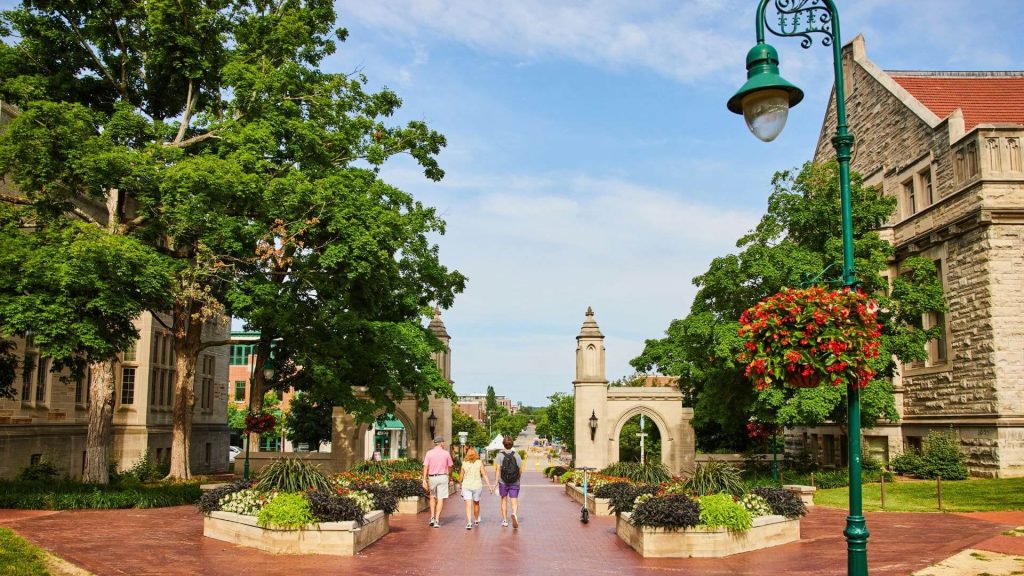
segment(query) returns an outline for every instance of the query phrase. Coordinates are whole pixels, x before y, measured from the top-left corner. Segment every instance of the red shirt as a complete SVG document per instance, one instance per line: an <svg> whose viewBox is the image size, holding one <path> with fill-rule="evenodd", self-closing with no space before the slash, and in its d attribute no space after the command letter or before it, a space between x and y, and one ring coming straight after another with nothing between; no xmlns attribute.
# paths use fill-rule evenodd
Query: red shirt
<svg viewBox="0 0 1024 576"><path fill-rule="evenodd" d="M453 465L453 461L450 454L442 446L438 445L426 453L423 463L428 475L443 474L447 474L449 470Z"/></svg>

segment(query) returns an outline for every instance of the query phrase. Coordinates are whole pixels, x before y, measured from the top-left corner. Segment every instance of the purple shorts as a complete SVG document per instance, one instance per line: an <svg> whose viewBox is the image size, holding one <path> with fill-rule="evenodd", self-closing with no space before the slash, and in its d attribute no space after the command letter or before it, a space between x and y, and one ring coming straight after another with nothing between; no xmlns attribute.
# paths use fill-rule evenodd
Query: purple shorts
<svg viewBox="0 0 1024 576"><path fill-rule="evenodd" d="M499 496L503 498L505 497L514 498L518 498L520 488L519 484L510 485L506 485L499 482Z"/></svg>

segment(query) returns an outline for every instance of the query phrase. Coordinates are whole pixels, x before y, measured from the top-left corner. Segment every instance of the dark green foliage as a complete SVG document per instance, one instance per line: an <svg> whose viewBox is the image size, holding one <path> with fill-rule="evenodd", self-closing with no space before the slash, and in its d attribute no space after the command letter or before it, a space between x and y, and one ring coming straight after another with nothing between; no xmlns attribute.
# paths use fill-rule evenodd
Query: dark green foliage
<svg viewBox="0 0 1024 576"><path fill-rule="evenodd" d="M696 495L701 496L724 492L736 496L742 495L744 488L739 468L727 462L712 459L697 464L691 476L687 481L687 488Z"/></svg>
<svg viewBox="0 0 1024 576"><path fill-rule="evenodd" d="M391 489L389 485L379 484L372 484L356 483L352 485L352 489L363 490L370 493L374 499L373 509L378 510L382 510L386 514L393 514L398 508L399 498Z"/></svg>
<svg viewBox="0 0 1024 576"><path fill-rule="evenodd" d="M628 420L623 425L619 434L619 448L618 459L622 462L641 462L641 439L637 434L641 432L640 423L640 415L635 415ZM661 432L657 425L649 418L645 418L643 432L647 434L644 446L644 457L647 462L660 461L662 450Z"/></svg>
<svg viewBox="0 0 1024 576"><path fill-rule="evenodd" d="M730 530L741 531L749 529L752 525L752 518L750 513L730 495L721 493L703 496L699 499L700 515L701 524L711 527L724 527Z"/></svg>
<svg viewBox="0 0 1024 576"><path fill-rule="evenodd" d="M227 484L211 490L204 491L197 504L199 511L205 514L220 510L220 502L224 496L234 493L252 486L252 481L243 480L231 484Z"/></svg>
<svg viewBox="0 0 1024 576"><path fill-rule="evenodd" d="M919 475L922 465L922 459L920 453L915 450L908 450L908 451L893 457L889 460L889 465L892 470L900 475L915 476Z"/></svg>
<svg viewBox="0 0 1024 576"><path fill-rule="evenodd" d="M763 487L752 489L751 492L760 496L766 500L775 515L780 515L790 519L798 518L807 514L806 507L798 495L781 488Z"/></svg>
<svg viewBox="0 0 1024 576"><path fill-rule="evenodd" d="M676 530L696 526L700 521L700 511L697 502L685 495L672 495L668 496L654 497L642 503L633 511L631 519L634 525L664 528L670 530Z"/></svg>
<svg viewBox="0 0 1024 576"><path fill-rule="evenodd" d="M23 469L17 476L18 480L29 482L44 482L54 480L60 476L60 472L54 463L44 459Z"/></svg>
<svg viewBox="0 0 1024 576"><path fill-rule="evenodd" d="M328 522L353 521L360 525L364 524L364 513L357 503L351 498L332 493L317 491L310 491L305 494L309 502L311 513L317 522Z"/></svg>
<svg viewBox="0 0 1024 576"><path fill-rule="evenodd" d="M608 498L611 509L614 513L629 512L633 510L635 500L637 496L647 493L655 493L657 486L650 485L639 485L626 482L616 482L599 486L594 492L595 497L604 498Z"/></svg>
<svg viewBox="0 0 1024 576"><path fill-rule="evenodd" d="M560 477L566 473L570 469L565 466L557 465L549 467L544 470L544 475L550 478L555 478Z"/></svg>
<svg viewBox="0 0 1024 576"><path fill-rule="evenodd" d="M18 363L17 356L13 353L16 347L14 342L0 338L0 399L15 399L17 392L14 384L15 382L16 370Z"/></svg>
<svg viewBox="0 0 1024 576"><path fill-rule="evenodd" d="M333 406L329 401L316 399L312 394L300 392L295 394L290 403L289 411L285 416L285 428L288 440L295 444L306 443L311 451L318 451L320 444L331 440L332 430L332 418Z"/></svg>
<svg viewBox="0 0 1024 576"><path fill-rule="evenodd" d="M405 458L398 459L374 461L376 460L365 460L357 463L350 468L351 472L371 474L380 476L386 478L396 472L422 472L422 463L416 460Z"/></svg>
<svg viewBox="0 0 1024 576"><path fill-rule="evenodd" d="M672 479L671 472L664 465L659 462L649 462L641 464L640 462L625 462L622 461L612 464L599 471L600 474L626 478L635 483L650 484L656 484L668 481Z"/></svg>
<svg viewBox="0 0 1024 576"><path fill-rule="evenodd" d="M837 470L822 471L815 473L815 487L822 489L830 489L834 488L845 487L849 485L849 474L848 470L841 469Z"/></svg>
<svg viewBox="0 0 1024 576"><path fill-rule="evenodd" d="M266 491L277 490L288 492L298 492L312 489L317 490L331 491L333 487L325 474L320 470L319 466L300 458L278 458L262 470L255 484L256 488Z"/></svg>
<svg viewBox="0 0 1024 576"><path fill-rule="evenodd" d="M69 481L49 482L0 481L0 508L65 510L70 509L99 509L152 508L193 504L199 501L202 492L198 484L191 483L126 486L87 484Z"/></svg>
<svg viewBox="0 0 1024 576"><path fill-rule="evenodd" d="M923 478L935 478L940 477L946 480L963 480L968 478L969 474L965 458L960 449L958 440L951 434L931 432L924 440L920 467L917 474Z"/></svg>
<svg viewBox="0 0 1024 576"><path fill-rule="evenodd" d="M169 471L169 462L165 460L163 461L158 461L151 457L147 450L140 459L133 464L122 476L131 476L139 482L143 483L155 481L165 477Z"/></svg>
<svg viewBox="0 0 1024 576"><path fill-rule="evenodd" d="M399 498L412 497L427 497L427 492L423 487L421 481L410 478L406 478L398 477L389 481L388 485L395 496Z"/></svg>

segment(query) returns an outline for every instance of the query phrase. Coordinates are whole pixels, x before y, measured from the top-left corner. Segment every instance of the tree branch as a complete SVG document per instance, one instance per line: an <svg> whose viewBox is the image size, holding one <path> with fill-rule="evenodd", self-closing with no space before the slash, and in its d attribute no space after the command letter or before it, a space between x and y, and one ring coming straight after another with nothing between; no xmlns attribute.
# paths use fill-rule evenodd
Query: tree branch
<svg viewBox="0 0 1024 576"><path fill-rule="evenodd" d="M184 137L186 131L189 125L193 107L197 101L198 97L198 92L194 98L193 95L193 81L190 77L188 84L188 88L186 100L186 105L178 132L172 144L172 146L180 145Z"/></svg>
<svg viewBox="0 0 1024 576"><path fill-rule="evenodd" d="M200 342L198 350L201 351L207 349L205 348L224 346L232 344L234 342L230 339L225 340L220 340L204 342Z"/></svg>
<svg viewBox="0 0 1024 576"><path fill-rule="evenodd" d="M3 193L0 197L0 201L11 204L15 205L26 206L34 206L35 203L27 199L17 196L11 196Z"/></svg>
<svg viewBox="0 0 1024 576"><path fill-rule="evenodd" d="M164 145L168 147L184 148L211 138L216 139L220 139L220 135L219 137L214 130L179 142L174 142Z"/></svg>
<svg viewBox="0 0 1024 576"><path fill-rule="evenodd" d="M98 67L103 74L113 86L124 98L129 99L124 87L115 79L110 71L88 44L78 28L64 12L58 12L77 37L80 45L88 54Z"/></svg>

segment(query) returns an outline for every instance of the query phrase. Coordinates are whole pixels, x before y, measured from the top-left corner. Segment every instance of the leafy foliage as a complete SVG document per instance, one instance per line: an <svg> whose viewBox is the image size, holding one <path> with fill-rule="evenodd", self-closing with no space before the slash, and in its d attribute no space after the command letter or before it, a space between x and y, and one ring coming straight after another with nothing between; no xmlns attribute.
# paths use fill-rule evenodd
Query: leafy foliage
<svg viewBox="0 0 1024 576"><path fill-rule="evenodd" d="M315 519L311 513L310 506L305 494L300 492L282 492L265 505L257 514L257 524L263 527L273 526L283 528L298 529L313 523Z"/></svg>
<svg viewBox="0 0 1024 576"><path fill-rule="evenodd" d="M332 487L330 481L317 465L300 458L280 458L274 460L265 468L261 472L254 486L260 490L278 490L286 492L298 492L313 489L330 491Z"/></svg>
<svg viewBox="0 0 1024 576"><path fill-rule="evenodd" d="M54 463L45 458L34 464L31 464L20 471L17 477L17 480L28 482L45 482L55 480L60 476L60 472Z"/></svg>
<svg viewBox="0 0 1024 576"><path fill-rule="evenodd" d="M697 502L685 495L669 495L665 496L657 496L650 498L636 506L632 514L631 519L634 525L641 526L659 527L671 530L677 530L697 526L700 522L700 510Z"/></svg>
<svg viewBox="0 0 1024 576"><path fill-rule="evenodd" d="M536 432L539 436L560 440L564 446L574 447L574 425L575 403L573 394L555 393L548 397L549 404L545 412L546 422L539 423Z"/></svg>
<svg viewBox="0 0 1024 576"><path fill-rule="evenodd" d="M781 488L765 487L757 487L750 492L763 498L771 508L773 514L783 516L790 519L798 518L807 514L806 507L798 495Z"/></svg>
<svg viewBox="0 0 1024 576"><path fill-rule="evenodd" d="M249 487L228 493L224 495L218 503L220 510L248 516L256 516L263 507L279 494L279 491L268 492Z"/></svg>
<svg viewBox="0 0 1024 576"><path fill-rule="evenodd" d="M642 464L639 462L620 462L611 464L598 472L601 474L626 478L635 483L640 484L657 484L668 481L672 479L671 473L666 466L659 462L649 462Z"/></svg>
<svg viewBox="0 0 1024 576"><path fill-rule="evenodd" d="M636 498L642 494L653 494L656 490L658 486L648 485L640 485L627 482L615 482L599 486L594 492L595 496L601 498L608 498L610 507L614 513L629 512L633 510Z"/></svg>
<svg viewBox="0 0 1024 576"><path fill-rule="evenodd" d="M390 484L368 483L354 485L353 488L369 493L373 500L372 509L377 510L382 510L386 514L393 514L398 508L399 498L392 489Z"/></svg>
<svg viewBox="0 0 1024 576"><path fill-rule="evenodd" d="M743 496L739 502L742 507L749 512L751 516L755 518L772 514L772 509L766 500L760 495L753 493L748 493Z"/></svg>
<svg viewBox="0 0 1024 576"><path fill-rule="evenodd" d="M570 470L566 466L556 465L555 466L551 466L544 469L544 475L550 478L559 478L568 472Z"/></svg>
<svg viewBox="0 0 1024 576"><path fill-rule="evenodd" d="M376 475L386 479L392 475L399 472L422 472L422 463L416 460L405 458L388 460L364 460L353 465L350 471L356 473Z"/></svg>
<svg viewBox="0 0 1024 576"><path fill-rule="evenodd" d="M68 510L75 509L99 509L152 508L193 504L199 500L202 491L197 484L191 483L124 486L79 483L73 481L41 482L0 481L0 508Z"/></svg>
<svg viewBox="0 0 1024 576"><path fill-rule="evenodd" d="M333 406L329 401L318 399L311 393L305 392L297 392L291 400L288 412L285 416L285 428L288 440L294 444L303 443L307 444L311 450L317 451L322 443L331 441L332 435L332 420Z"/></svg>
<svg viewBox="0 0 1024 576"><path fill-rule="evenodd" d="M630 362L638 370L679 376L686 404L694 407L694 423L699 449L709 452L722 446L740 450L751 443L743 428L752 414L762 422L784 426L811 425L829 421L845 422L845 388L821 387L797 390L769 388L759 392L753 389L735 359L743 349L738 320L745 309L786 287L798 286L830 265L842 261L841 224L837 165L834 161L821 164L806 163L797 175L785 170L774 175L767 212L755 229L737 241L738 253L716 258L705 273L693 279L699 290L686 318L672 321L663 339L647 340L643 353ZM851 186L855 263L860 288L877 299L882 330L880 354L870 367L879 375L861 392L862 424L871 426L877 419L897 420L891 384L886 378L895 371L894 357L904 362L922 358L926 342L938 333L918 326L922 314L943 311L944 304L933 264L920 257L901 262L901 276L887 295L887 281L877 273L886 269L893 248L875 232L895 210L895 199L864 186L859 174L851 174Z"/></svg>
<svg viewBox="0 0 1024 576"><path fill-rule="evenodd" d="M484 447L490 442L485 426L477 420L454 406L452 407L452 431L451 436L453 440L459 438L459 432L467 432L467 446Z"/></svg>
<svg viewBox="0 0 1024 576"><path fill-rule="evenodd" d="M724 527L730 530L741 531L749 529L752 525L752 518L749 512L729 494L720 493L701 496L699 500L700 514L700 523L710 527Z"/></svg>
<svg viewBox="0 0 1024 576"><path fill-rule="evenodd" d="M641 456L641 438L637 435L642 432L646 433L644 454L646 462L660 462L662 449L661 431L649 418L645 418L644 429L640 429L640 415L632 417L623 425L619 435L619 462L640 462Z"/></svg>
<svg viewBox="0 0 1024 576"><path fill-rule="evenodd" d="M251 482L244 480L224 485L213 489L204 491L197 504L198 509L201 513L208 514L221 509L221 502L225 497L229 495L251 487Z"/></svg>
<svg viewBox="0 0 1024 576"><path fill-rule="evenodd" d="M126 475L130 476L142 483L155 481L166 476L169 470L169 466L166 460L162 461L158 461L150 455L148 450L127 470Z"/></svg>
<svg viewBox="0 0 1024 576"><path fill-rule="evenodd" d="M921 453L911 451L895 457L889 463L896 473L930 479L941 477L945 480L963 480L969 477L969 470L966 464L966 459L960 448L959 444L952 432L948 434L932 431L924 440Z"/></svg>
<svg viewBox="0 0 1024 576"><path fill-rule="evenodd" d="M723 461L711 459L697 464L686 484L687 488L695 494L699 496L711 495L723 492L737 497L742 494L744 489L740 470L731 464Z"/></svg>
<svg viewBox="0 0 1024 576"><path fill-rule="evenodd" d="M352 521L361 526L365 521L365 513L358 503L350 497L319 491L311 491L306 494L312 516L319 522L329 522Z"/></svg>
<svg viewBox="0 0 1024 576"><path fill-rule="evenodd" d="M427 497L427 492L423 487L421 481L411 478L404 478L400 477L391 479L388 484L393 494L398 498L413 497Z"/></svg>

